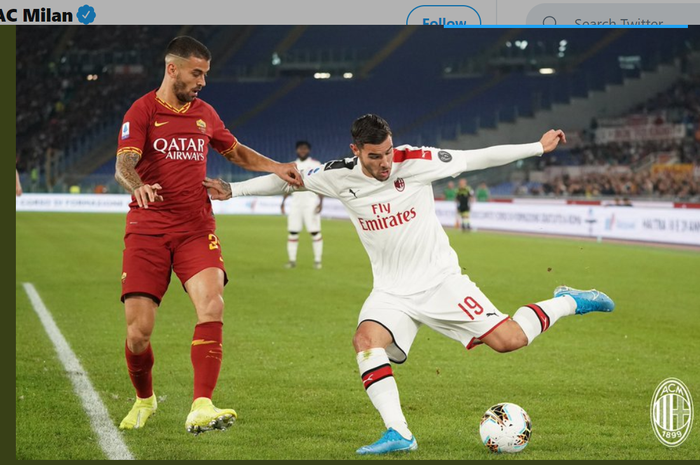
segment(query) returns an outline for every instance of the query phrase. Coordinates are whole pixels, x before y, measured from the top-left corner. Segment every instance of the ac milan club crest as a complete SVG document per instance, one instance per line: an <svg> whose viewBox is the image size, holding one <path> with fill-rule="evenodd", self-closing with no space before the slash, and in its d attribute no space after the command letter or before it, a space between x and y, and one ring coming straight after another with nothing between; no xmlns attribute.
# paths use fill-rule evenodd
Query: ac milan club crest
<svg viewBox="0 0 700 465"><path fill-rule="evenodd" d="M397 178L394 183L395 187L397 190L397 191L401 192L404 190L405 186L405 181L401 178Z"/></svg>

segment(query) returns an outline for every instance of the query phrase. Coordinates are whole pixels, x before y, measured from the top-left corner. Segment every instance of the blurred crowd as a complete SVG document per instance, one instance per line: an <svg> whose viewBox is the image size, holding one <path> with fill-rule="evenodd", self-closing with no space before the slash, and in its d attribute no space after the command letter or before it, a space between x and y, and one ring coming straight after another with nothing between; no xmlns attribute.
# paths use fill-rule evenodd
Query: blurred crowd
<svg viewBox="0 0 700 465"><path fill-rule="evenodd" d="M630 196L661 197L685 199L700 199L700 182L694 175L693 165L700 166L700 75L693 75L681 79L668 89L658 94L632 110L627 118L654 125L671 124L680 124L684 126L686 135L683 139L671 140L595 143L595 131L598 127L598 121L593 120L588 131L584 131L579 145L564 153L541 158L538 169L543 170L551 166L563 166L631 167L628 172L613 169L605 171L590 172L577 176L557 176L542 184L533 183L516 187L514 194L597 197L602 196L626 197ZM661 163L673 165L664 169L654 168ZM684 169L673 169L678 165L685 165ZM624 117L617 121L625 121Z"/></svg>
<svg viewBox="0 0 700 465"><path fill-rule="evenodd" d="M563 165L574 166L634 166L644 161L647 157L659 154L672 154L677 157L677 163L693 163L700 164L700 141L690 137L682 140L623 142L614 142L605 144L585 143L569 150L565 156L554 153L550 156L540 158L539 168L543 169L549 166L559 166Z"/></svg>
<svg viewBox="0 0 700 465"><path fill-rule="evenodd" d="M676 124L684 124L689 126L696 127L700 121L700 74L691 75L678 81L671 87L665 91L658 94L643 104L633 109L632 113L655 114L664 114L664 122Z"/></svg>
<svg viewBox="0 0 700 465"><path fill-rule="evenodd" d="M28 171L42 164L48 156L67 149L79 147L91 139L102 135L107 127L114 128L132 101L139 97L148 85L157 85L154 76L140 73L122 74L114 73L114 66L130 54L146 54L148 62L154 62L165 47L168 35L161 35L163 43L154 44L149 29L155 26L134 26L119 28L59 28L47 26L33 26L17 28L17 102L16 106L18 167L19 171ZM124 44L129 44L129 51Z"/></svg>
<svg viewBox="0 0 700 465"><path fill-rule="evenodd" d="M631 174L611 173L589 173L576 178L566 175L557 177L550 181L529 189L529 194L534 195L561 196L582 196L589 198L604 196L627 197L633 196L650 197L671 197L687 200L700 197L700 182L694 178L692 171L662 171L652 172L648 171Z"/></svg>

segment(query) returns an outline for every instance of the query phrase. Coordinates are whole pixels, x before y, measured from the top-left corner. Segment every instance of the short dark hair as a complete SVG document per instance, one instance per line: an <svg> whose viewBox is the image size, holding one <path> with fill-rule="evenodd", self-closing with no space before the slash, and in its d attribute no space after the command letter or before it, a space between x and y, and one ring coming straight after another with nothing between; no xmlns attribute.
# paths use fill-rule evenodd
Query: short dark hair
<svg viewBox="0 0 700 465"><path fill-rule="evenodd" d="M193 38L188 36L179 36L170 41L166 50L166 56L171 54L186 59L193 57L200 58L209 61L211 60L211 53L205 45Z"/></svg>
<svg viewBox="0 0 700 465"><path fill-rule="evenodd" d="M304 140L300 140L296 142L296 146L297 150L299 147L305 146L310 149L311 149L312 146L311 145L308 141Z"/></svg>
<svg viewBox="0 0 700 465"><path fill-rule="evenodd" d="M387 122L379 116L374 114L367 114L356 119L353 123L351 129L351 134L354 144L360 148L367 144L379 144L385 141L388 136L393 134Z"/></svg>

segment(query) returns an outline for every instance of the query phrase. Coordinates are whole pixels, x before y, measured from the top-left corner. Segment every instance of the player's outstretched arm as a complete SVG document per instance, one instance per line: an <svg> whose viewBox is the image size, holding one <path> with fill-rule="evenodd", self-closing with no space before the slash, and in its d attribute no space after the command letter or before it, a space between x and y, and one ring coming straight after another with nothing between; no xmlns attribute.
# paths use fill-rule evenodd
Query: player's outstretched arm
<svg viewBox="0 0 700 465"><path fill-rule="evenodd" d="M132 194L140 207L147 209L149 202L153 203L158 202L163 200L162 196L158 194L158 190L163 188L157 183L152 185L144 184L135 169L140 159L140 155L135 152L124 152L117 155L115 178L119 184Z"/></svg>
<svg viewBox="0 0 700 465"><path fill-rule="evenodd" d="M503 145L490 147L483 149L463 151L466 157L466 171L471 171L504 165L518 160L551 152L558 146L559 142L566 143L566 138L563 130L550 130L543 135L539 142L528 144Z"/></svg>
<svg viewBox="0 0 700 465"><path fill-rule="evenodd" d="M229 183L221 179L204 178L203 184L207 189L212 200L227 200L233 197L246 196L259 196L282 195L290 193L296 189L284 181L280 178L274 175L267 175L254 178L243 182L235 183Z"/></svg>
<svg viewBox="0 0 700 465"><path fill-rule="evenodd" d="M294 163L279 163L238 142L238 144L229 152L224 156L231 162L249 171L273 173L283 180L291 185L300 187L302 184L300 176Z"/></svg>

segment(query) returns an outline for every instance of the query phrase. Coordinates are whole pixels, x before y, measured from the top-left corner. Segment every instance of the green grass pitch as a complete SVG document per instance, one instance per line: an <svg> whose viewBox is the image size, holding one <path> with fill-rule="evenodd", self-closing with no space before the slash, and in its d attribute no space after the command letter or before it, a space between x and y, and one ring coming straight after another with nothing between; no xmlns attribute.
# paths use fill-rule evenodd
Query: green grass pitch
<svg viewBox="0 0 700 465"><path fill-rule="evenodd" d="M511 354L498 354L483 346L470 351L426 328L421 330L406 364L394 367L405 413L419 444L419 451L391 459L688 459L700 457L700 425L680 448L668 449L656 440L649 421L649 404L657 384L671 375L681 379L700 402L700 284L700 253L581 241L448 231L465 271L503 312L512 314L519 305L549 298L555 286L564 283L581 288L596 287L608 293L618 304L615 312L562 319L531 346ZM134 456L145 459L355 459L355 448L378 439L384 426L362 389L351 343L360 307L373 285L369 261L349 221L324 221L324 270L313 270L310 239L302 236L298 269L286 271L286 235L283 217L229 217L218 218L218 230L231 282L225 292L224 363L214 399L216 405L236 408L240 419L231 430L192 437L183 426L191 402L192 378L189 349L196 316L175 276L159 311L153 344L155 354L154 387L161 400L158 412L144 430L122 433ZM116 425L128 411L134 396L123 358L125 329L119 296L124 215L50 214L16 214L16 458L103 458L96 437L20 283L33 283L92 380ZM523 406L533 419L533 435L527 450L514 456L493 456L479 443L478 426L482 413L494 403L509 401Z"/></svg>

